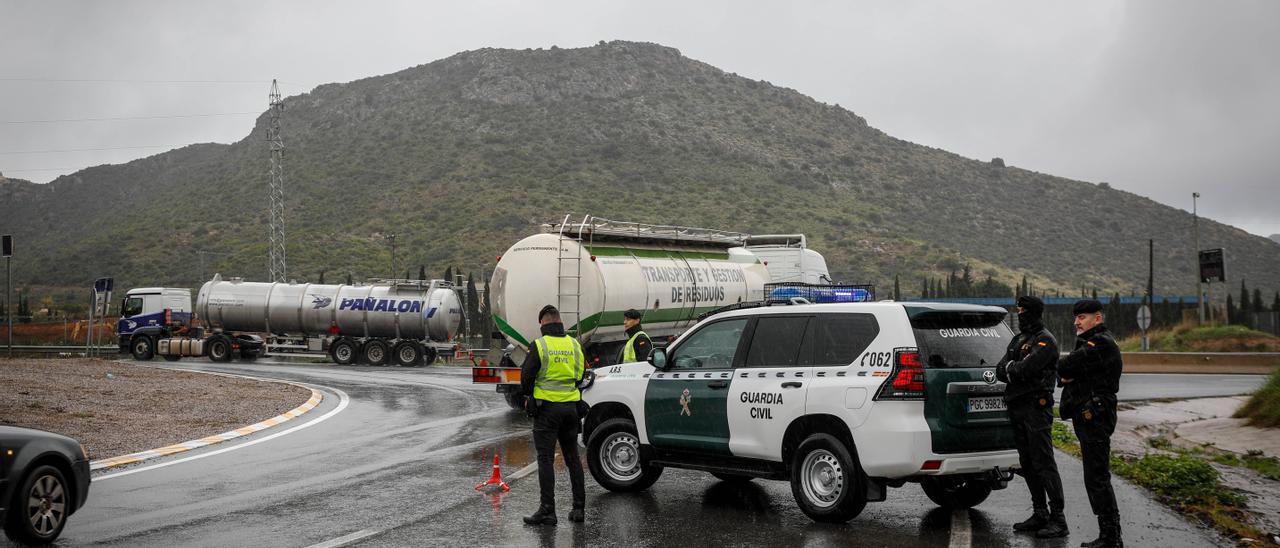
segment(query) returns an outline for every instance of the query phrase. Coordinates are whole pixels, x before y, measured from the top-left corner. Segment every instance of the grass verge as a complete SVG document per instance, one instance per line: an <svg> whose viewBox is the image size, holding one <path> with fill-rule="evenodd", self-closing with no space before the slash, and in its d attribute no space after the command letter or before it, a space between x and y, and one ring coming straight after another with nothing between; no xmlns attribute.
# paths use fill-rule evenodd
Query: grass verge
<svg viewBox="0 0 1280 548"><path fill-rule="evenodd" d="M1151 351L1160 352L1280 352L1280 337L1238 325L1216 325L1196 326L1189 324L1182 324L1169 329L1156 329L1148 333ZM1135 335L1118 342L1123 352L1136 352L1141 350L1141 335Z"/></svg>
<svg viewBox="0 0 1280 548"><path fill-rule="evenodd" d="M1246 539L1252 539L1253 543L1273 544L1265 533L1249 524L1243 509L1247 501L1245 495L1222 484L1217 470L1202 457L1186 453L1170 454L1148 454L1136 459L1111 455L1112 472L1152 491L1158 500L1179 512L1209 525L1243 545ZM1079 443L1070 425L1061 421L1055 421L1051 435L1054 445L1064 452L1080 457Z"/></svg>
<svg viewBox="0 0 1280 548"><path fill-rule="evenodd" d="M1262 427L1280 427L1280 370L1272 372L1265 384L1251 396L1248 402L1235 413L1234 417L1247 419L1246 423L1251 426Z"/></svg>

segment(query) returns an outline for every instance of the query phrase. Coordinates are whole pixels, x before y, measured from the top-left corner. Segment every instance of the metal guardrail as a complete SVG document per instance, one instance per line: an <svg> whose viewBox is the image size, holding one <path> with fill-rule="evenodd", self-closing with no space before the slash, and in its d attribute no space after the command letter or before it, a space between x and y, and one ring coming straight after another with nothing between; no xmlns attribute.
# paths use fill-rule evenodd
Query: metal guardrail
<svg viewBox="0 0 1280 548"><path fill-rule="evenodd" d="M12 345L13 354L59 354L63 353L84 355L89 349L96 354L116 354L120 352L119 346L115 345L104 345L96 347L87 347L83 345L63 345L59 346L43 345ZM8 345L0 345L0 356L7 355L8 349Z"/></svg>

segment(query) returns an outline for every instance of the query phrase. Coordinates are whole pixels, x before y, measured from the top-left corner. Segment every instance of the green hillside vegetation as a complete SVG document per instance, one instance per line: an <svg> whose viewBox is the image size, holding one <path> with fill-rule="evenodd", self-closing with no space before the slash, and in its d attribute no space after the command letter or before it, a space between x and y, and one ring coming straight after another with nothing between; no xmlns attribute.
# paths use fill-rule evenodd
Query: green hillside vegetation
<svg viewBox="0 0 1280 548"><path fill-rule="evenodd" d="M754 233L803 232L825 256L836 280L875 283L884 295L898 274L905 295L916 296L925 278L942 279L969 266L975 278L1015 286L1025 275L1036 290L1076 294L1083 286L1128 293L1146 282L1146 239L1156 239L1157 293L1191 294L1190 215L1127 192L973 159L890 137L840 105L823 104L792 90L730 74L654 44L612 42L582 49L476 50L383 76L324 86L287 99L283 121L289 278L310 281L392 275L384 234L396 233L398 270L438 272L453 264L465 272L484 272L509 245L568 212L632 221L716 228ZM92 167L43 185L0 179L0 231L15 233L24 256L15 265L15 285L83 287L98 275L114 275L119 288L153 285L196 287L214 271L259 280L266 278L267 221L265 114L244 139L231 145L197 144L124 164ZM1204 219L1200 222L1202 246L1231 249L1229 271L1270 292L1280 286L1280 244Z"/></svg>
<svg viewBox="0 0 1280 548"><path fill-rule="evenodd" d="M1170 329L1154 329L1148 332L1150 351L1163 352L1280 352L1280 337L1239 325L1217 325L1195 326L1188 324L1183 324ZM1141 336L1135 335L1120 341L1121 351L1136 352L1141 350Z"/></svg>

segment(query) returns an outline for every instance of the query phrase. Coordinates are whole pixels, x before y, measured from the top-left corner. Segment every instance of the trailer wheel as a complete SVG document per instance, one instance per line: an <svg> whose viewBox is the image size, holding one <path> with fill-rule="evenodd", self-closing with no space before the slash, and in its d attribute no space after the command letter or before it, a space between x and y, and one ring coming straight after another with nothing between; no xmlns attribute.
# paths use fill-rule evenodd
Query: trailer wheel
<svg viewBox="0 0 1280 548"><path fill-rule="evenodd" d="M422 346L415 341L405 340L396 344L393 349L392 353L394 360L397 365L408 367L421 365L424 352Z"/></svg>
<svg viewBox="0 0 1280 548"><path fill-rule="evenodd" d="M434 364L438 356L437 352L434 348L426 347L424 349L423 362L421 362L425 365L430 365Z"/></svg>
<svg viewBox="0 0 1280 548"><path fill-rule="evenodd" d="M390 357L390 353L387 343L380 339L371 339L364 344L362 351L362 356L365 362L374 366L383 366L387 364Z"/></svg>
<svg viewBox="0 0 1280 548"><path fill-rule="evenodd" d="M231 359L231 342L226 336L216 336L208 343L208 357L215 362L229 362Z"/></svg>
<svg viewBox="0 0 1280 548"><path fill-rule="evenodd" d="M154 356L154 350L151 338L145 335L133 336L130 345L131 353L134 359L140 361L150 361Z"/></svg>
<svg viewBox="0 0 1280 548"><path fill-rule="evenodd" d="M350 365L356 361L358 348L354 341L346 337L342 337L333 342L330 346L329 353L333 362L339 365Z"/></svg>
<svg viewBox="0 0 1280 548"><path fill-rule="evenodd" d="M166 361L175 362L180 360L181 356L177 355L163 355L163 357Z"/></svg>

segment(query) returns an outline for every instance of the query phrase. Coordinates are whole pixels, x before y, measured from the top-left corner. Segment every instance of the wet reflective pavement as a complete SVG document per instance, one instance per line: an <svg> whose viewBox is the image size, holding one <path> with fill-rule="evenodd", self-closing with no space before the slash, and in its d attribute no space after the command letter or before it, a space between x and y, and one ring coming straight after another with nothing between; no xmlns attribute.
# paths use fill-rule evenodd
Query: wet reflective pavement
<svg viewBox="0 0 1280 548"><path fill-rule="evenodd" d="M871 503L857 519L840 526L813 523L799 511L785 482L755 480L741 485L722 482L705 473L669 469L649 492L619 495L602 490L587 474L588 508L586 524L567 522L568 483L562 469L559 474L559 527L526 527L519 518L537 506L537 486L528 419L510 409L491 387L470 385L469 370L460 367L382 368L264 363L226 364L185 361L161 365L283 379L310 384L326 394L320 407L297 420L240 440L134 466L135 473L117 476L119 469L96 474L87 506L71 517L58 546L308 546L346 538L330 545L389 546L597 546L623 543L636 546L730 545L735 546L966 546L1075 546L1096 536L1076 459L1059 453L1073 535L1066 540L1042 541L1011 533L1010 526L1030 513L1025 487L1019 479L967 514L938 510L914 484L889 491L887 502ZM1222 545L1224 540L1177 517L1134 487L1116 482L1129 545L1194 546ZM472 487L489 477L494 452L499 453L511 493L477 493ZM347 408L312 426L249 447L241 445L325 416L339 407L339 390L350 398ZM1183 386L1183 381L1144 374L1144 380ZM1227 390L1212 382L1199 382L1202 391ZM177 462L172 465L151 469L156 463Z"/></svg>

